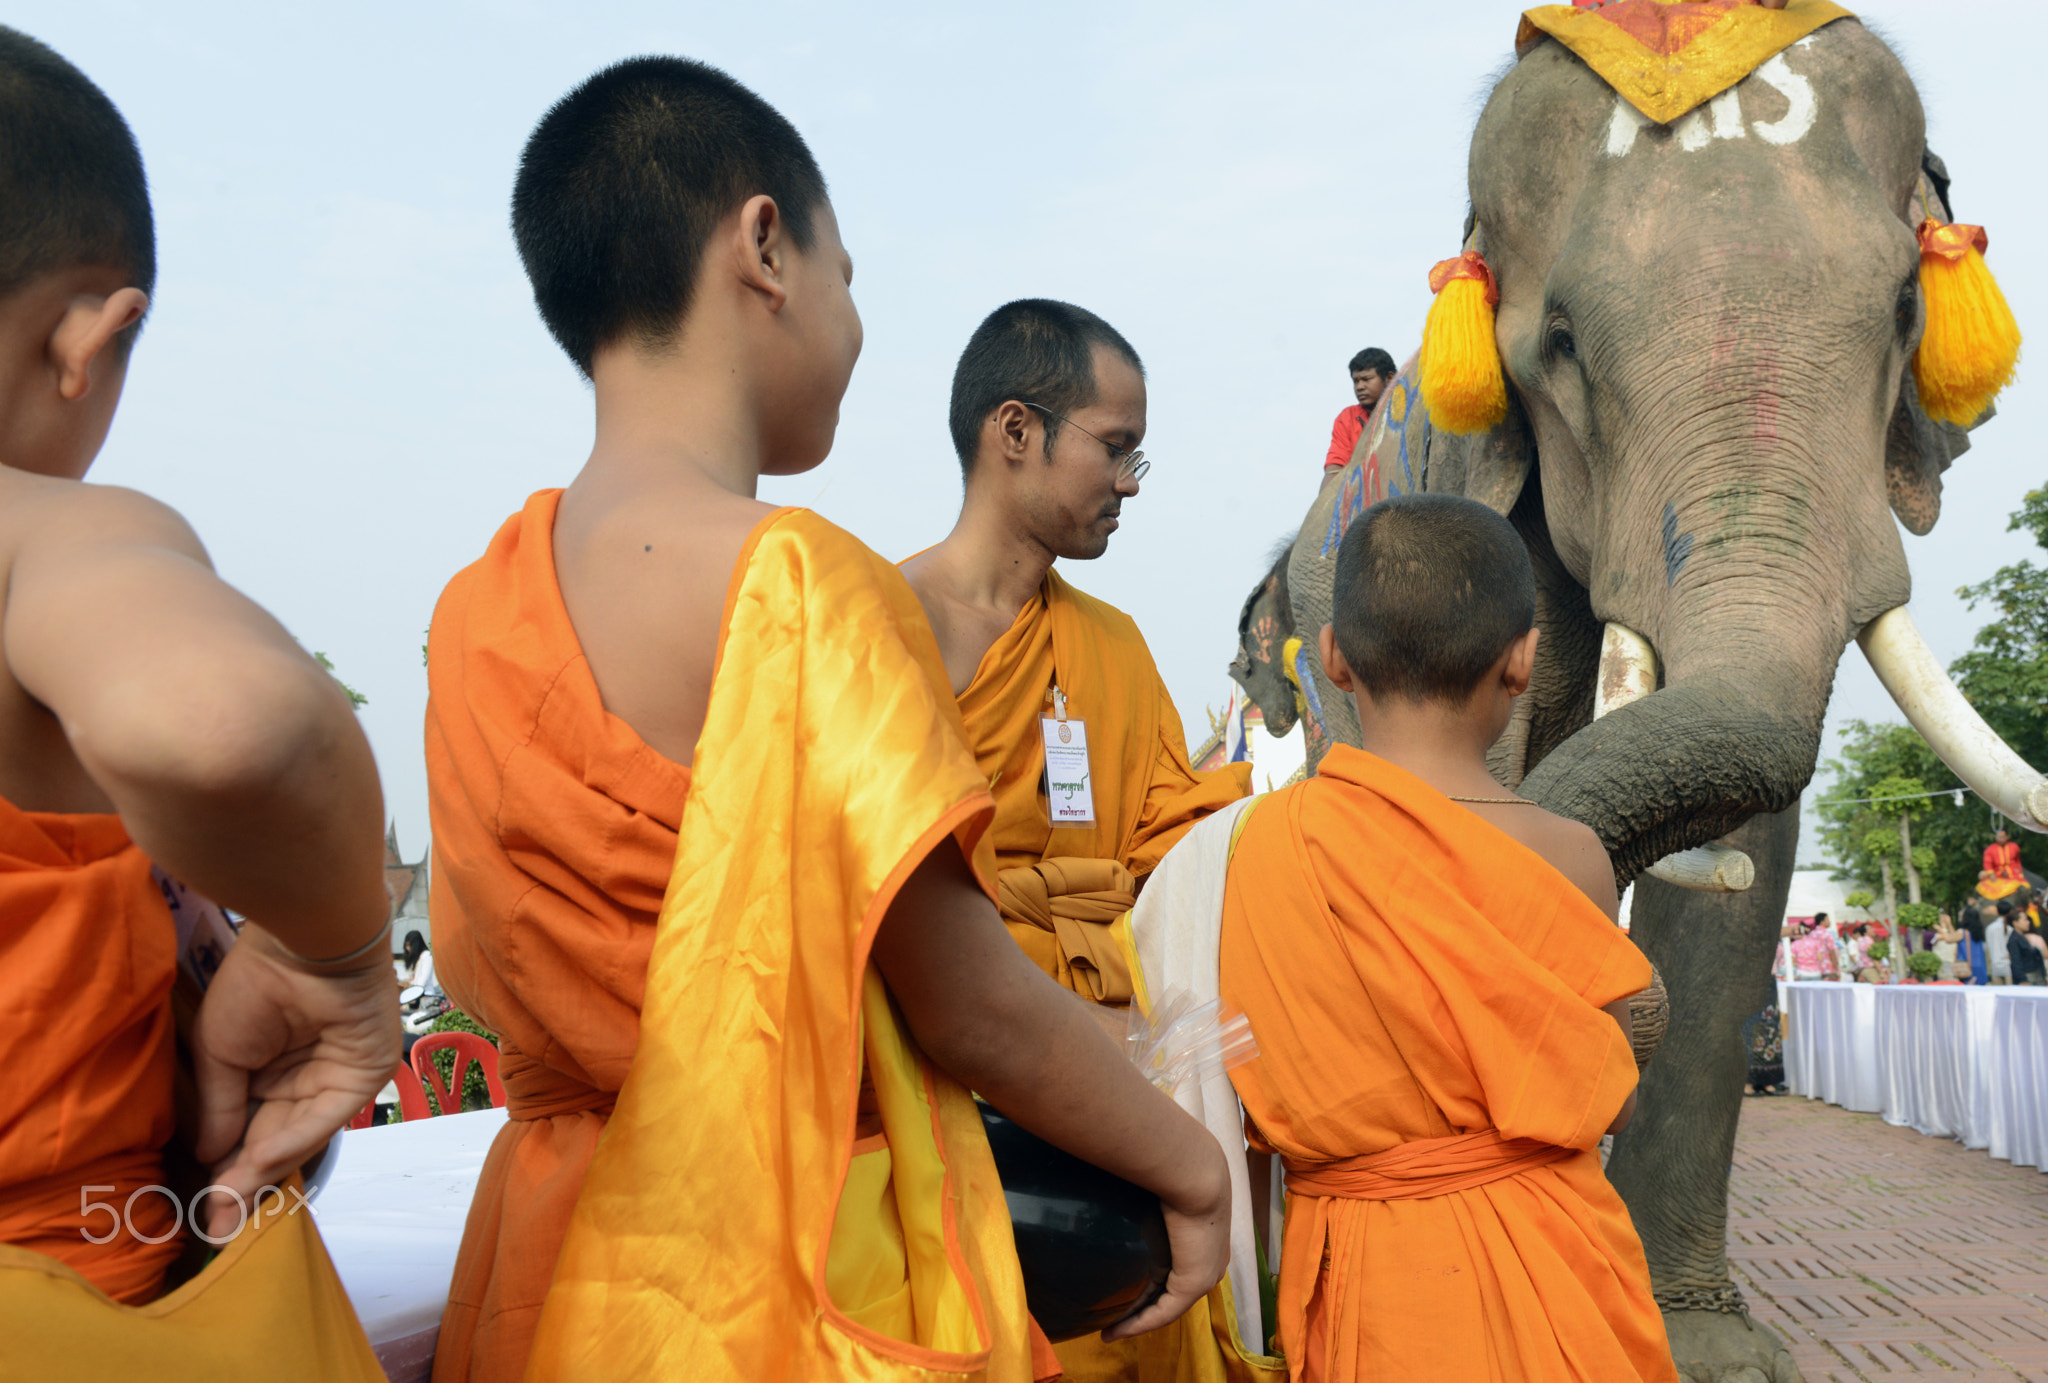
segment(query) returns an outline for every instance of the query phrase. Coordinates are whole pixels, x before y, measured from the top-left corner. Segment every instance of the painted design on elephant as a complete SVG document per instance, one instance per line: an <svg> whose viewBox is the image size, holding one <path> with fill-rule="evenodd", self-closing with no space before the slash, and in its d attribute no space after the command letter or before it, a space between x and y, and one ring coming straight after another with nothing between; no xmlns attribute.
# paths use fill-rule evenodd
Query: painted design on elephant
<svg viewBox="0 0 2048 1383"><path fill-rule="evenodd" d="M1313 742L1322 739L1324 718L1308 647L1301 639L1290 639L1291 655L1287 670L1288 679L1293 682L1296 689L1301 718L1304 723L1307 737Z"/></svg>
<svg viewBox="0 0 2048 1383"><path fill-rule="evenodd" d="M1364 467L1352 466L1345 469L1337 500L1333 508L1319 556L1330 557L1340 544L1352 521L1368 507L1369 499Z"/></svg>
<svg viewBox="0 0 2048 1383"><path fill-rule="evenodd" d="M1774 121L1757 120L1745 128L1740 102L1740 86L1721 92L1705 105L1689 111L1671 126L1675 144L1682 152L1698 152L1713 140L1743 139L1751 131L1764 142L1783 147L1800 141L1814 126L1820 109L1817 94L1809 79L1791 70L1781 53L1759 66L1754 76L1787 98L1787 114ZM1608 157L1626 157L1636 146L1638 132L1654 123L1618 92L1606 132L1605 151Z"/></svg>
<svg viewBox="0 0 2048 1383"><path fill-rule="evenodd" d="M1280 632L1278 622L1271 614L1263 614L1256 621L1251 631L1258 643L1253 655L1260 662L1270 664L1273 638Z"/></svg>
<svg viewBox="0 0 2048 1383"><path fill-rule="evenodd" d="M1782 66L1782 51L1851 12L1826 0L1791 0L1781 8L1767 9L1749 0L1608 0L1603 4L1548 5L1526 11L1517 34L1517 55L1524 56L1547 35L1577 55L1651 124L1667 125L1728 92L1754 72L1785 94L1793 109L1772 135L1758 134L1771 142L1791 142L1811 126L1811 88ZM1702 126L1695 143L1683 147L1701 148L1708 136ZM1724 119L1739 123L1739 113L1731 112Z"/></svg>
<svg viewBox="0 0 2048 1383"><path fill-rule="evenodd" d="M1663 554L1667 573L1667 586L1674 584L1692 552L1696 537L1691 532L1680 534L1677 529L1677 517L1674 503L1667 501L1663 511L1662 522Z"/></svg>

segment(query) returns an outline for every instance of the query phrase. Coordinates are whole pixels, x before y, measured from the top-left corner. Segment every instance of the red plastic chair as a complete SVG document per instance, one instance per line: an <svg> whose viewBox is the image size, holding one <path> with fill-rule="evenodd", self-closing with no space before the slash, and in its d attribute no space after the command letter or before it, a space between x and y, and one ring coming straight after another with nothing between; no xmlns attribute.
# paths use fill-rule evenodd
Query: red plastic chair
<svg viewBox="0 0 2048 1383"><path fill-rule="evenodd" d="M411 1067L401 1062L394 1070L392 1081L396 1088L402 1120L408 1122L431 1117L434 1112L430 1106L416 1074ZM369 1127L376 1114L376 1101L375 1096L345 1127L351 1130Z"/></svg>
<svg viewBox="0 0 2048 1383"><path fill-rule="evenodd" d="M412 1067L433 1093L442 1114L460 1112L460 1097L468 1064L471 1059L479 1061L483 1069L492 1107L501 1108L506 1104L505 1091L499 1076L497 1048L485 1038L467 1032L446 1032L421 1037L414 1044L411 1055ZM449 1085L444 1086L431 1056L444 1048L455 1053Z"/></svg>

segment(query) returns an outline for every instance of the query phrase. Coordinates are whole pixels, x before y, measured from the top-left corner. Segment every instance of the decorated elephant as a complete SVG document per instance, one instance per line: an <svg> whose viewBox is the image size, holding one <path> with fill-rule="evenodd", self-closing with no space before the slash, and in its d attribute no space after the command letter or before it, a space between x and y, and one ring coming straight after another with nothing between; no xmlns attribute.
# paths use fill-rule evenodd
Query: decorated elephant
<svg viewBox="0 0 2048 1383"><path fill-rule="evenodd" d="M1976 718L1921 644L1904 612L1911 581L1894 518L1917 535L1937 521L1942 474L1986 417L1998 379L1958 396L1928 352L1955 349L1952 284L1928 280L1959 262L1989 283L1970 227L1949 227L1948 178L1925 144L1922 107L1904 67L1880 40L1833 5L1791 0L1773 42L1751 42L1743 65L1687 105L1632 80L1567 30L1525 23L1516 65L1495 85L1471 140L1464 271L1449 261L1432 280L1474 280L1473 302L1499 295L1484 350L1506 381L1498 408L1476 425L1437 406L1436 312L1421 354L1390 384L1348 466L1330 477L1292 545L1244 604L1234 674L1276 734L1303 720L1313 764L1331 743L1359 735L1353 707L1323 676L1315 634L1329 620L1334 556L1347 526L1376 498L1418 490L1462 492L1507 515L1526 540L1538 580L1539 666L1490 764L1502 784L1596 829L1622 885L1637 880L1631 930L1671 990L1670 1036L1644 1075L1640 1113L1617 1141L1609 1169L1639 1228L1681 1371L1688 1379L1798 1378L1778 1337L1750 1320L1726 1267L1726 1188L1746 1066L1739 1025L1770 1000L1770 968L1794 862L1798 801L1814 770L1837 659L1857 639L1906 714L1964 780L2022 825L2048 824L2048 787ZM1735 4L1668 6L1726 15Z"/></svg>

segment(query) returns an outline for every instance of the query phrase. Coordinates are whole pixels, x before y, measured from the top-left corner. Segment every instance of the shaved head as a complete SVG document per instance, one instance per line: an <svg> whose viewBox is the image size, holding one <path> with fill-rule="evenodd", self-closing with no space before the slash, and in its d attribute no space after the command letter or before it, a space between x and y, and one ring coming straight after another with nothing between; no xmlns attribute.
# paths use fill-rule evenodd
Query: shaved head
<svg viewBox="0 0 2048 1383"><path fill-rule="evenodd" d="M1464 705L1489 671L1533 625L1535 605L1533 572L1523 540L1503 517L1481 503L1456 495L1427 493L1393 497L1372 506L1351 525L1338 552L1333 593L1334 639L1362 689L1376 701L1393 697Z"/></svg>
<svg viewBox="0 0 2048 1383"><path fill-rule="evenodd" d="M46 273L86 265L113 267L145 294L153 292L156 260L152 214L142 159L130 129L106 95L74 66L43 44L11 28L0 26L0 296L6 296Z"/></svg>

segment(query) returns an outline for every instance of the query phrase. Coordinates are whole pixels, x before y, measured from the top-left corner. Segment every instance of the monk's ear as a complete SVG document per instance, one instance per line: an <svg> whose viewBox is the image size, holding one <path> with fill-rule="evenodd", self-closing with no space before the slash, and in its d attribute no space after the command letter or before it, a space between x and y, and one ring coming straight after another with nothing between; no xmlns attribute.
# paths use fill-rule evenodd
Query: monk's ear
<svg viewBox="0 0 2048 1383"><path fill-rule="evenodd" d="M1327 679L1339 690L1346 693L1355 693L1357 689L1355 675L1348 665L1335 639L1333 624L1325 624L1318 633L1318 649Z"/></svg>
<svg viewBox="0 0 2048 1383"><path fill-rule="evenodd" d="M745 202L739 210L732 245L739 279L744 286L758 294L770 312L780 312L788 297L787 283L788 261L791 245L779 208L773 198L765 194L756 194Z"/></svg>
<svg viewBox="0 0 2048 1383"><path fill-rule="evenodd" d="M1043 428L1043 422L1031 408L1018 400L1005 400L991 415L989 424L994 440L1003 460L1011 464L1023 460L1032 449L1032 438Z"/></svg>
<svg viewBox="0 0 2048 1383"><path fill-rule="evenodd" d="M1532 680L1537 647L1541 630L1533 626L1510 646L1505 663L1502 681L1510 696L1519 696L1526 692Z"/></svg>
<svg viewBox="0 0 2048 1383"><path fill-rule="evenodd" d="M106 375L110 352L121 333L134 327L146 312L149 300L145 294L131 285L103 297L96 294L73 295L48 339L47 354L60 398L74 403L89 394L97 379Z"/></svg>

